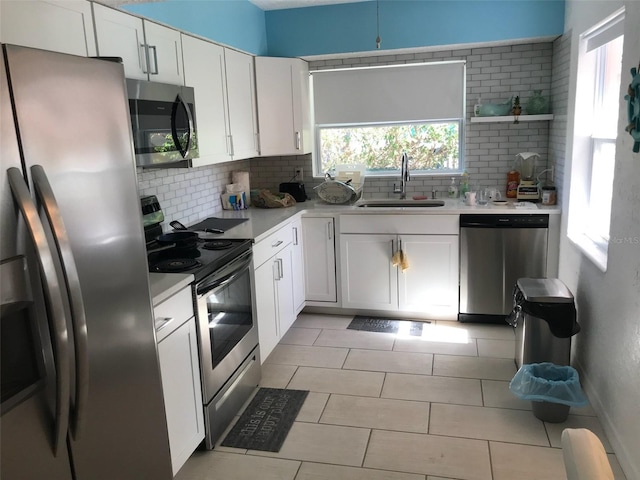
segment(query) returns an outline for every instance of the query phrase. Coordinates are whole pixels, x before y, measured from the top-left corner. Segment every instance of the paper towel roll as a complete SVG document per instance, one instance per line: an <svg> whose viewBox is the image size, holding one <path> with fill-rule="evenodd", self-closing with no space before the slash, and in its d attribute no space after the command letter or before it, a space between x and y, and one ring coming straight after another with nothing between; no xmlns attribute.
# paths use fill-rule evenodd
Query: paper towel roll
<svg viewBox="0 0 640 480"><path fill-rule="evenodd" d="M243 171L233 171L232 174L232 184L239 184L243 185L243 191L245 192L246 200L246 204L250 206L250 191L249 172Z"/></svg>

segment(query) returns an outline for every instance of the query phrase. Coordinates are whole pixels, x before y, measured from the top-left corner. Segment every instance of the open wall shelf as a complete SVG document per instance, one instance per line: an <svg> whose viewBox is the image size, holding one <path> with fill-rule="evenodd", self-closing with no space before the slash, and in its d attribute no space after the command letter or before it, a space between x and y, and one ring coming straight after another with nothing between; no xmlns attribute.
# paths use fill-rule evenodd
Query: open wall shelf
<svg viewBox="0 0 640 480"><path fill-rule="evenodd" d="M514 115L508 115L506 116L475 116L470 118L470 123L487 123L510 122L514 121ZM553 114L541 114L539 115L520 115L518 118L520 122L539 121L546 121L551 120L554 118Z"/></svg>

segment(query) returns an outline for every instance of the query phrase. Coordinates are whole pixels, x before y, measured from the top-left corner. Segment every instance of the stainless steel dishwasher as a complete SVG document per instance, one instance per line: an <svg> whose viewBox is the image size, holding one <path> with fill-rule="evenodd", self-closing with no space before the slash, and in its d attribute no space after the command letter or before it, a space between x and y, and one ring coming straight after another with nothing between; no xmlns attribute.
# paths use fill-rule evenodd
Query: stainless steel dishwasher
<svg viewBox="0 0 640 480"><path fill-rule="evenodd" d="M466 322L504 323L504 318L512 309L512 301L513 289L517 279L522 277L541 278L546 277L546 270L549 216L545 214L461 214L460 219L460 306L458 321Z"/></svg>

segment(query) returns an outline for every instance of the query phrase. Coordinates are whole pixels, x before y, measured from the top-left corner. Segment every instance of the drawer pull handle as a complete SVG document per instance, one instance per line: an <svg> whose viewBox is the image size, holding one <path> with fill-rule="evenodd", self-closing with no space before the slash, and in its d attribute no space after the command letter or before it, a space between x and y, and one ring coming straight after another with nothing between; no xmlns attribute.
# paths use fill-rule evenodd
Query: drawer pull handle
<svg viewBox="0 0 640 480"><path fill-rule="evenodd" d="M279 240L273 244L272 245L273 248L277 247L283 243L283 241L281 240Z"/></svg>
<svg viewBox="0 0 640 480"><path fill-rule="evenodd" d="M161 317L155 319L155 325L156 331L159 331L164 328L172 322L174 321L174 317Z"/></svg>

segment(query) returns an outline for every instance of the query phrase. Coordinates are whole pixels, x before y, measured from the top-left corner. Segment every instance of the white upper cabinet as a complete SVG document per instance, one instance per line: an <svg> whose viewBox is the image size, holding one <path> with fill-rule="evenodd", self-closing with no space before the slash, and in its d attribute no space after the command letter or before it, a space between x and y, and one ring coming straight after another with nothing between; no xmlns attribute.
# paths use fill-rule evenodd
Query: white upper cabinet
<svg viewBox="0 0 640 480"><path fill-rule="evenodd" d="M83 0L1 0L0 5L0 42L8 43L81 56L96 56L96 47L90 3Z"/></svg>
<svg viewBox="0 0 640 480"><path fill-rule="evenodd" d="M181 33L176 30L154 23L144 20L145 36L149 60L149 80L157 82L182 85L184 84L184 77L182 69L182 54Z"/></svg>
<svg viewBox="0 0 640 480"><path fill-rule="evenodd" d="M308 74L308 64L300 59L265 57L256 57L256 83L258 107L260 142L260 152L262 156L309 153L311 151L310 130Z"/></svg>
<svg viewBox="0 0 640 480"><path fill-rule="evenodd" d="M184 84L184 77L182 69L182 56L181 35L179 31L141 19L132 15L94 3L93 5L98 53L102 56L115 56L123 58L125 77L180 85Z"/></svg>
<svg viewBox="0 0 640 480"><path fill-rule="evenodd" d="M192 160L194 167L223 162L231 160L229 145L229 136L224 49L218 45L186 35L182 35L182 42L184 66L185 84L195 89L196 119L198 127L198 145L200 158Z"/></svg>
<svg viewBox="0 0 640 480"><path fill-rule="evenodd" d="M225 48L225 57L230 133L230 143L233 160L250 158L258 156L257 137L257 119L253 56Z"/></svg>

